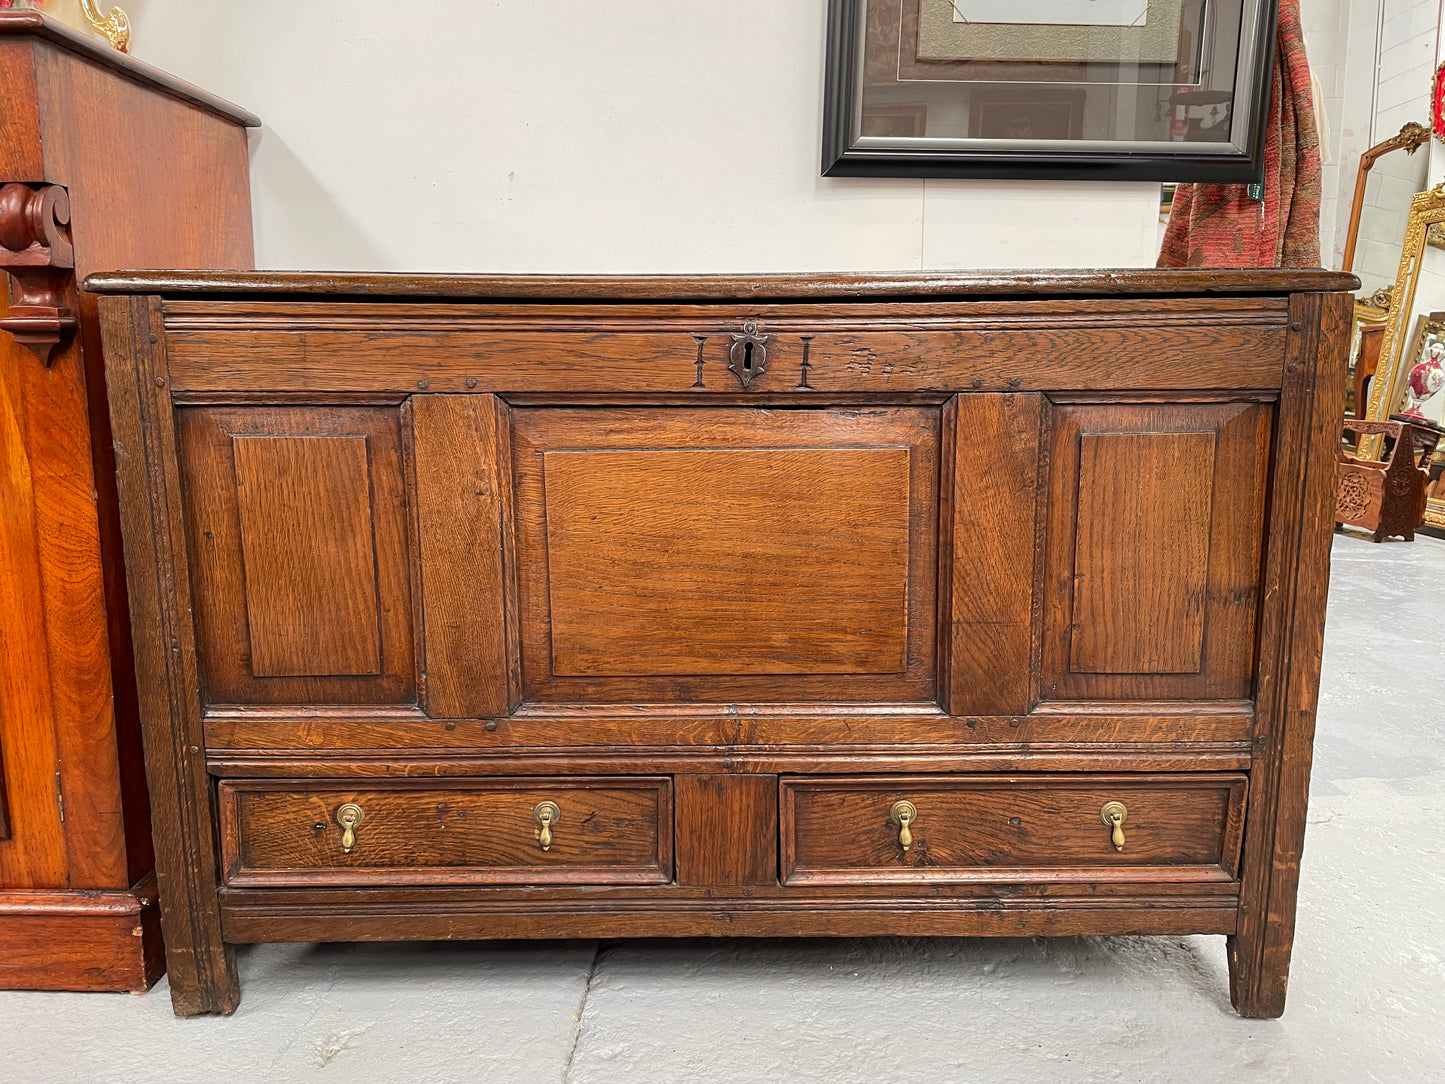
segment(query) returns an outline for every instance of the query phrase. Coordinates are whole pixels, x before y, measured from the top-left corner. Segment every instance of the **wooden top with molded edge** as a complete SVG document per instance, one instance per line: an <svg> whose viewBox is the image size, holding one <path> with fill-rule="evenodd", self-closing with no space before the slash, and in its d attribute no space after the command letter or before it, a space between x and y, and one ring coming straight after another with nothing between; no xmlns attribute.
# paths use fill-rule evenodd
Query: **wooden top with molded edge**
<svg viewBox="0 0 1445 1084"><path fill-rule="evenodd" d="M20 36L29 34L108 67L123 77L187 102L245 127L256 128L262 125L260 118L246 110L153 66L108 46L34 10L0 10L0 36Z"/></svg>
<svg viewBox="0 0 1445 1084"><path fill-rule="evenodd" d="M592 301L731 301L757 298L772 303L789 300L834 299L1013 297L1236 294L1275 295L1297 292L1332 292L1358 289L1360 281L1352 274L1316 269L1145 269L836 273L774 273L750 275L491 275L197 271L121 271L93 274L86 279L85 288L95 293L278 298L306 295L386 299Z"/></svg>

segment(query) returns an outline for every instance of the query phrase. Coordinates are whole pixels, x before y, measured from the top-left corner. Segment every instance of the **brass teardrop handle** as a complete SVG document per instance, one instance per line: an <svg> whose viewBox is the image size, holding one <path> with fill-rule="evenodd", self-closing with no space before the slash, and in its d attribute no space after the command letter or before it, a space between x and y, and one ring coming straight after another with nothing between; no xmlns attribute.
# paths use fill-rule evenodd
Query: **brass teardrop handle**
<svg viewBox="0 0 1445 1084"><path fill-rule="evenodd" d="M342 841L343 852L350 854L355 844L356 830L364 820L364 811L357 803L345 803L336 810L335 821L343 828Z"/></svg>
<svg viewBox="0 0 1445 1084"><path fill-rule="evenodd" d="M1110 801L1102 807L1100 816L1103 823L1112 828L1111 837L1114 848L1118 851L1123 851L1126 842L1123 825L1127 817L1127 808L1123 803L1116 801Z"/></svg>
<svg viewBox="0 0 1445 1084"><path fill-rule="evenodd" d="M917 808L912 802L905 800L900 800L891 807L889 814L889 821L899 827L899 843L904 851L908 851L913 843L913 837L910 826L917 820Z"/></svg>
<svg viewBox="0 0 1445 1084"><path fill-rule="evenodd" d="M539 826L538 839L541 850L548 851L553 842L552 827L560 821L560 810L556 803L549 801L544 801L539 803L534 807L533 816Z"/></svg>

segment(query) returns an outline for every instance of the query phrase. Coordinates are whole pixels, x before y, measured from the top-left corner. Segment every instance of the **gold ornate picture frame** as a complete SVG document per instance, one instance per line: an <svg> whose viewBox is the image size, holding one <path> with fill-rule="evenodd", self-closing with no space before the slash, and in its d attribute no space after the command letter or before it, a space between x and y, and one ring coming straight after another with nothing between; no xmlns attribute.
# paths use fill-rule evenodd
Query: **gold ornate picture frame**
<svg viewBox="0 0 1445 1084"><path fill-rule="evenodd" d="M1426 525L1445 529L1445 441L1441 441L1427 465L1430 477L1427 483L1425 518ZM1431 343L1445 341L1445 319L1431 319L1431 315L1438 316L1442 315L1437 312L1432 314L1422 313L1416 319L1415 328L1405 355L1405 370L1424 359Z"/></svg>
<svg viewBox="0 0 1445 1084"><path fill-rule="evenodd" d="M1391 292L1393 302L1387 319L1376 377L1373 382L1365 419L1386 421L1401 405L1407 376L1416 359L1407 356L1406 347L1426 245L1427 234L1431 226L1445 222L1445 182L1413 197L1396 280Z"/></svg>

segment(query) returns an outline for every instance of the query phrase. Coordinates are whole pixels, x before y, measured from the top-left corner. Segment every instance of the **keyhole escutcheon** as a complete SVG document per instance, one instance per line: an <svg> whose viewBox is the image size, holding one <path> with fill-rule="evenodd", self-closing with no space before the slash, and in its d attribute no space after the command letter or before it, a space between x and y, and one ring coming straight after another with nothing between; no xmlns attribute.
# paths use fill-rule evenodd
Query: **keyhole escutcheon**
<svg viewBox="0 0 1445 1084"><path fill-rule="evenodd" d="M755 380L766 372L767 344L771 336L758 332L757 320L749 318L743 322L742 331L731 335L733 341L729 350L729 368L739 379L744 388L748 388Z"/></svg>

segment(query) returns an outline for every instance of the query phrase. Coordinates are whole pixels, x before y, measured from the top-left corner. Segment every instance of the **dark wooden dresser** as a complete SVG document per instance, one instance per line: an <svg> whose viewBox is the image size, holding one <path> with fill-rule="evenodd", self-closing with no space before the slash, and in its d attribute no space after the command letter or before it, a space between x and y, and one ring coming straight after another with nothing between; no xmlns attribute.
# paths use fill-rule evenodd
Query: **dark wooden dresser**
<svg viewBox="0 0 1445 1084"><path fill-rule="evenodd" d="M118 273L90 278L101 304L168 965L177 1013L230 1012L240 997L230 945L247 942L587 936L1213 934L1229 936L1232 1000L1243 1015L1277 1016L1284 1007L1319 672L1353 276L1322 272L1123 271L1051 274L597 278Z"/></svg>
<svg viewBox="0 0 1445 1084"><path fill-rule="evenodd" d="M256 117L32 10L0 10L0 988L143 991L160 975L163 965L117 500L96 301L79 284L91 271L120 266L250 268L253 258L246 129L260 124Z"/></svg>

